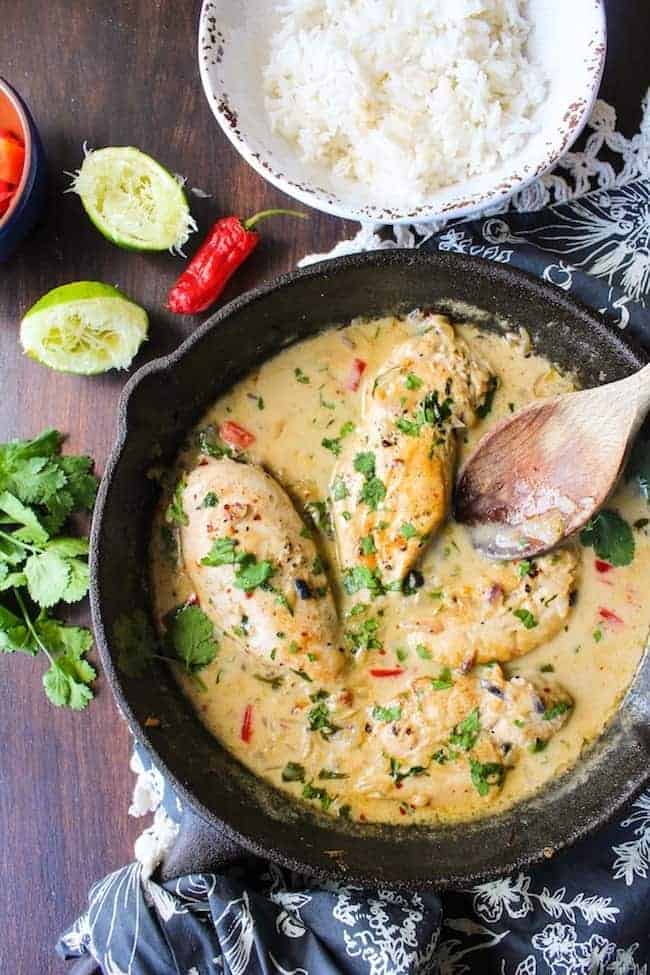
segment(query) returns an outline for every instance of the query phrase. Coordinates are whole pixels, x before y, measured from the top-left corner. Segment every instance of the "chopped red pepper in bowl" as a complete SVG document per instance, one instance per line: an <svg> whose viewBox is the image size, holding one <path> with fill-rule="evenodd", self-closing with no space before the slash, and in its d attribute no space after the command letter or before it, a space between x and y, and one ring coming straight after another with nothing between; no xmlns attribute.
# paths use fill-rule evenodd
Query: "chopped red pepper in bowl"
<svg viewBox="0 0 650 975"><path fill-rule="evenodd" d="M7 211L21 181L25 158L25 148L22 139L7 129L0 129L0 218Z"/></svg>

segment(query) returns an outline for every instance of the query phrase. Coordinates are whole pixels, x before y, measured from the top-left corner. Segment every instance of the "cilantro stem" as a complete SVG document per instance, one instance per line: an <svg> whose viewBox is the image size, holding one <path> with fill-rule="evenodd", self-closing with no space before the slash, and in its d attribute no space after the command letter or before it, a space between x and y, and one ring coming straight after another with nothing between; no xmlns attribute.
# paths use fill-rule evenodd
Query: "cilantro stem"
<svg viewBox="0 0 650 975"><path fill-rule="evenodd" d="M23 618L28 629L34 638L40 648L44 653L52 665L54 660L40 638L36 630L28 613L22 597L18 589L14 588L13 591L17 602L22 614Z"/></svg>
<svg viewBox="0 0 650 975"><path fill-rule="evenodd" d="M42 547L31 545L15 537L10 533L0 530L0 537L4 538L12 543L32 552L40 553L44 551Z"/></svg>

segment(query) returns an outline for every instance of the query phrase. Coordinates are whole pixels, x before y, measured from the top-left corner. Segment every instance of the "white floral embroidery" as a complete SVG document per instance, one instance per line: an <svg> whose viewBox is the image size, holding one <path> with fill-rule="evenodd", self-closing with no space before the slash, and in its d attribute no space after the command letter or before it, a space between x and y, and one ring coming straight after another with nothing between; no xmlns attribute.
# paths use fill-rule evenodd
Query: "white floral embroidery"
<svg viewBox="0 0 650 975"><path fill-rule="evenodd" d="M624 879L627 886L631 886L637 878L647 879L650 865L650 792L644 792L632 805L633 813L621 822L621 828L627 828L634 827L633 832L635 839L612 847L616 857L613 866L613 873L614 879Z"/></svg>
<svg viewBox="0 0 650 975"><path fill-rule="evenodd" d="M249 963L254 939L254 923L250 908L248 893L244 892L242 897L229 901L224 909L214 923L220 939L220 944L224 958L229 967L232 975L243 975Z"/></svg>
<svg viewBox="0 0 650 975"><path fill-rule="evenodd" d="M473 890L474 897L473 906L477 916L489 923L494 923L502 918L504 911L510 918L521 918L533 911L536 903L548 914L555 918L565 917L574 922L578 913L587 924L600 923L613 923L620 909L611 904L611 899L597 896L586 896L581 892L567 900L565 886L552 892L545 886L539 894L531 890L531 877L520 873L515 877L506 877L475 886Z"/></svg>
<svg viewBox="0 0 650 975"><path fill-rule="evenodd" d="M384 889L378 891L376 897L371 897L359 887L343 886L338 889L337 900L333 910L333 918L352 930L343 931L347 954L351 957L360 957L368 966L368 975L424 975L435 951L438 936L436 931L428 944L419 950L418 928L424 918L424 905L421 897L416 894L408 896ZM390 906L401 908L400 923L393 923L386 908Z"/></svg>
<svg viewBox="0 0 650 975"><path fill-rule="evenodd" d="M450 918L444 920L444 927L461 934L462 938L451 937L442 939L435 954L436 975L469 975L472 969L465 959L473 953L495 947L510 934L508 930L496 933L468 918ZM481 941L472 944L469 939L479 937Z"/></svg>
<svg viewBox="0 0 650 975"><path fill-rule="evenodd" d="M575 928L554 922L532 937L532 945L541 952L553 975L647 975L647 965L637 965L633 957L640 946L636 942L627 948L621 948L604 937L594 934L587 941L579 942Z"/></svg>
<svg viewBox="0 0 650 975"><path fill-rule="evenodd" d="M302 893L286 891L277 891L270 894L270 899L285 908L276 916L276 930L288 937L299 938L305 934L306 929L299 912L301 908L311 901L311 896Z"/></svg>

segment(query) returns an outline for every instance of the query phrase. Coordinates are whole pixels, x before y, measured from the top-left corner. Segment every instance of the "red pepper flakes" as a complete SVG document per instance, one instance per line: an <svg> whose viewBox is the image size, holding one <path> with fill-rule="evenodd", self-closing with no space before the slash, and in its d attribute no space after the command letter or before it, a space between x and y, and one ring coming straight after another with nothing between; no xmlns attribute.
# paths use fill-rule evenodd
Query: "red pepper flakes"
<svg viewBox="0 0 650 975"><path fill-rule="evenodd" d="M170 291L167 300L167 308L177 314L196 314L206 310L215 302L224 289L229 279L259 244L260 234L252 228L260 221L272 215L292 215L306 220L306 214L284 209L272 209L259 212L244 221L236 216L230 216L219 219L212 227L204 241Z"/></svg>
<svg viewBox="0 0 650 975"><path fill-rule="evenodd" d="M355 393L358 390L361 378L367 367L367 363L365 361L354 357L350 371L345 382L345 388Z"/></svg>
<svg viewBox="0 0 650 975"><path fill-rule="evenodd" d="M596 570L600 573L607 573L615 567L613 565L605 561L596 558L595 562L595 566Z"/></svg>
<svg viewBox="0 0 650 975"><path fill-rule="evenodd" d="M374 677L381 678L398 676L404 673L404 670L400 668L372 668L369 673Z"/></svg>
<svg viewBox="0 0 650 975"><path fill-rule="evenodd" d="M599 610L599 614L602 619L616 627L624 626L624 620L614 612L606 608L600 607Z"/></svg>
<svg viewBox="0 0 650 975"><path fill-rule="evenodd" d="M253 730L252 718L253 714L253 708L250 704L246 706L243 717L240 736L241 736L241 740L247 743L251 741Z"/></svg>
<svg viewBox="0 0 650 975"><path fill-rule="evenodd" d="M242 426L234 421L226 420L219 425L219 435L222 440L231 447L238 449L245 449L251 445L256 439L252 433Z"/></svg>

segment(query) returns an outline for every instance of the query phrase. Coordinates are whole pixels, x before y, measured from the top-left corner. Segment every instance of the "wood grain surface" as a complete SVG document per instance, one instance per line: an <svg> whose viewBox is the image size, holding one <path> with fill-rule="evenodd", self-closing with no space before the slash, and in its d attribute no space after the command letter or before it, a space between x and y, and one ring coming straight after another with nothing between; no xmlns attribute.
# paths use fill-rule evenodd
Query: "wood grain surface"
<svg viewBox="0 0 650 975"><path fill-rule="evenodd" d="M50 160L50 200L41 224L12 260L0 267L0 439L33 435L49 424L68 433L67 449L94 455L100 473L113 438L116 400L126 377L123 373L86 379L54 374L21 356L16 340L22 313L47 289L73 280L92 279L115 283L151 313L151 338L136 364L170 350L197 325L197 319L177 319L161 310L167 289L182 263L169 255L141 255L119 250L102 239L85 216L77 196L63 194L69 179L63 173L80 165L84 140L92 147L135 144L210 194L209 200L190 199L202 232L216 216L226 213L248 215L265 207L290 205L286 197L269 186L240 159L215 124L201 89L195 53L200 2L191 0L1 0L0 73L19 90L35 114ZM60 712L47 703L40 685L42 661L13 657L0 660L0 971L17 975L42 975L67 969L52 953L57 934L82 910L90 883L129 860L140 824L126 816L133 778L128 769L130 736L100 675L96 699L83 714ZM621 129L630 134L639 127L641 94L650 81L647 57L650 15L648 0L610 0L610 45L603 97L617 105ZM326 251L355 227L313 211L308 222L275 220L264 226L264 242L228 288L226 299L293 266L307 251Z"/></svg>

